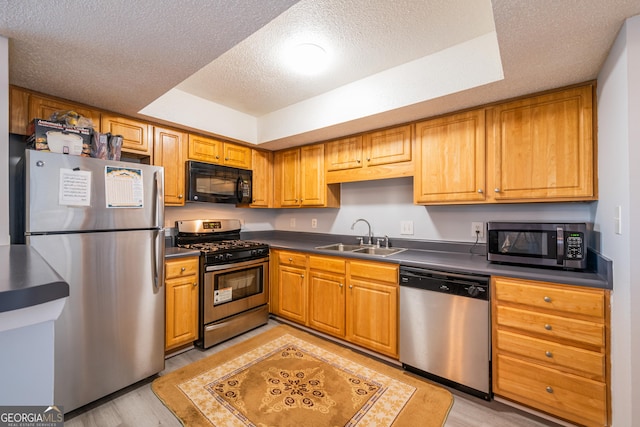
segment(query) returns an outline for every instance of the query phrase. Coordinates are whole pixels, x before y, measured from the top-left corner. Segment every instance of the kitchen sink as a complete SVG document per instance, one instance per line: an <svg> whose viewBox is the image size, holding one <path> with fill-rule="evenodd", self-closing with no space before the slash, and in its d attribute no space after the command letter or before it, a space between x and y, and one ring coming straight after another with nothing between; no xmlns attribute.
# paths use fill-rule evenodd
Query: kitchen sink
<svg viewBox="0 0 640 427"><path fill-rule="evenodd" d="M342 252L348 252L372 255L383 256L387 256L399 253L407 250L403 248L389 248L370 246L354 245L348 244L337 243L328 245L315 247L315 249L335 251Z"/></svg>
<svg viewBox="0 0 640 427"><path fill-rule="evenodd" d="M358 253L374 255L383 256L387 256L399 253L404 251L407 249L401 248L367 247L357 249L352 252Z"/></svg>
<svg viewBox="0 0 640 427"><path fill-rule="evenodd" d="M360 245L345 244L339 243L335 243L337 244L333 244L324 246L319 246L314 249L318 249L327 250L340 251L348 252L355 251L353 250L364 248Z"/></svg>

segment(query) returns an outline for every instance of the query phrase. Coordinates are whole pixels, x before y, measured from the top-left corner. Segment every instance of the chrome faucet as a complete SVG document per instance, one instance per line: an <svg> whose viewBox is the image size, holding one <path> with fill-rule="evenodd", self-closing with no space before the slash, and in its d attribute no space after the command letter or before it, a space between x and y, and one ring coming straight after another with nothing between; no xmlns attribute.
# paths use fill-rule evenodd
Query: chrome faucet
<svg viewBox="0 0 640 427"><path fill-rule="evenodd" d="M373 240L372 231L370 223L366 220L362 218L358 218L352 225L351 228L353 231L356 224L357 223L361 221L366 223L368 227L368 240L367 244L371 245L372 243L373 245Z"/></svg>

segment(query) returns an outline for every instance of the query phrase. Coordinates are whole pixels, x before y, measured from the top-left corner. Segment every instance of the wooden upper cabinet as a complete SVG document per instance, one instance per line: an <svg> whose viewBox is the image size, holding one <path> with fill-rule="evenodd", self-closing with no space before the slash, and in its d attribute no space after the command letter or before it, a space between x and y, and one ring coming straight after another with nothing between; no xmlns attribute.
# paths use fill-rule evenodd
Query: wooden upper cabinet
<svg viewBox="0 0 640 427"><path fill-rule="evenodd" d="M363 137L366 155L364 161L367 166L374 166L407 162L412 160L411 140L411 126L407 125L401 127L367 133Z"/></svg>
<svg viewBox="0 0 640 427"><path fill-rule="evenodd" d="M363 141L362 136L355 136L353 137L345 138L327 143L325 145L326 153L327 171L333 171L353 169L362 167L362 159Z"/></svg>
<svg viewBox="0 0 640 427"><path fill-rule="evenodd" d="M31 122L34 118L49 119L54 112L61 111L67 111L72 110L85 117L91 119L95 130L101 130L101 115L100 111L92 109L72 103L33 94L29 94L28 122Z"/></svg>
<svg viewBox="0 0 640 427"><path fill-rule="evenodd" d="M136 156L144 157L148 156L151 157L153 153L153 127L151 124L128 118L103 113L101 123L101 133L110 133L113 135L121 135L123 138L122 152Z"/></svg>
<svg viewBox="0 0 640 427"><path fill-rule="evenodd" d="M273 206L273 155L270 151L252 150L252 198L251 207L262 208L267 208Z"/></svg>
<svg viewBox="0 0 640 427"><path fill-rule="evenodd" d="M414 203L481 202L485 200L485 167L486 163L485 148L485 110L477 110L416 123L416 156L414 186Z"/></svg>
<svg viewBox="0 0 640 427"><path fill-rule="evenodd" d="M326 143L326 160L327 182L332 183L358 181L406 176L412 176L413 172L412 153L411 124L399 127L377 131L333 141Z"/></svg>
<svg viewBox="0 0 640 427"><path fill-rule="evenodd" d="M487 110L490 141L495 164L493 174L493 196L496 201L546 201L593 200L597 198L593 124L593 100L594 86L590 84L501 104Z"/></svg>
<svg viewBox="0 0 640 427"><path fill-rule="evenodd" d="M166 206L183 206L185 202L185 169L186 147L188 136L187 134L179 131L165 128L154 127L154 146L153 165L164 166L164 201Z"/></svg>
<svg viewBox="0 0 640 427"><path fill-rule="evenodd" d="M251 148L242 146L208 137L190 134L189 136L188 155L188 159L193 160L247 169L251 169Z"/></svg>
<svg viewBox="0 0 640 427"><path fill-rule="evenodd" d="M340 200L340 189L338 184L326 185L324 161L324 144L316 144L299 148L280 151L274 155L275 198L274 203L277 207L338 207Z"/></svg>
<svg viewBox="0 0 640 427"><path fill-rule="evenodd" d="M22 135L26 135L29 122L28 114L29 110L29 93L19 88L10 85L9 90L9 102L10 106L9 111L9 132L12 133Z"/></svg>

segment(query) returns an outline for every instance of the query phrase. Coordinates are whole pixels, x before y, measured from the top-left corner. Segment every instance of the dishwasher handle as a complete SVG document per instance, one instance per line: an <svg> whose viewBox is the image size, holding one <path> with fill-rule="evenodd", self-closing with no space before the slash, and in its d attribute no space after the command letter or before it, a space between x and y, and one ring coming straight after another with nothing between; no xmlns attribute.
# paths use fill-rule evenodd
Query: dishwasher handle
<svg viewBox="0 0 640 427"><path fill-rule="evenodd" d="M425 291L436 292L478 299L489 300L489 277L480 275L462 274L445 272L426 269L407 267L401 267L400 272L400 286L420 289Z"/></svg>

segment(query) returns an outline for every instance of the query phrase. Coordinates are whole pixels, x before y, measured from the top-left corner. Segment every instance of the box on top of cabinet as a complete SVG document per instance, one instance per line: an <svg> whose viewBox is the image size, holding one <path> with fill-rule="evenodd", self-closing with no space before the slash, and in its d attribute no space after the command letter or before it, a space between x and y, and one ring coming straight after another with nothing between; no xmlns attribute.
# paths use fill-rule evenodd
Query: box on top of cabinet
<svg viewBox="0 0 640 427"><path fill-rule="evenodd" d="M31 121L27 129L27 147L32 149L88 157L90 157L91 138L93 130L89 128L69 126L63 123L59 123L37 118Z"/></svg>

